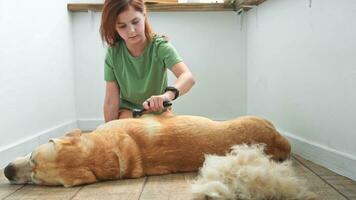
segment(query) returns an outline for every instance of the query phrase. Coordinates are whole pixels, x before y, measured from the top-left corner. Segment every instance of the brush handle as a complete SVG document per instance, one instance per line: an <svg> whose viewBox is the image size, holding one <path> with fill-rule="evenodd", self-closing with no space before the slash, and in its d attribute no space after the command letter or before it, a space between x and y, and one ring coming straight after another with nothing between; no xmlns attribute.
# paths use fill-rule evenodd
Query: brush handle
<svg viewBox="0 0 356 200"><path fill-rule="evenodd" d="M136 118L140 117L146 110L143 108L141 109L133 109L133 117ZM172 104L170 101L164 101L163 104L164 108L170 107ZM150 103L148 100L148 105L150 105Z"/></svg>

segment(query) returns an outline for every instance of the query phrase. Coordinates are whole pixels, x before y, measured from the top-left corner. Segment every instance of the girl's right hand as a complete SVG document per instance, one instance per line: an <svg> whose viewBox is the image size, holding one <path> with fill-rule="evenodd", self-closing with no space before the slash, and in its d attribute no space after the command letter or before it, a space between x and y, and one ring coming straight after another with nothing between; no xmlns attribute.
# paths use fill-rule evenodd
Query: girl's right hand
<svg viewBox="0 0 356 200"><path fill-rule="evenodd" d="M163 95L153 95L143 103L143 105L144 109L148 112L156 112L163 111L164 108L163 103L163 102L167 100L165 96Z"/></svg>

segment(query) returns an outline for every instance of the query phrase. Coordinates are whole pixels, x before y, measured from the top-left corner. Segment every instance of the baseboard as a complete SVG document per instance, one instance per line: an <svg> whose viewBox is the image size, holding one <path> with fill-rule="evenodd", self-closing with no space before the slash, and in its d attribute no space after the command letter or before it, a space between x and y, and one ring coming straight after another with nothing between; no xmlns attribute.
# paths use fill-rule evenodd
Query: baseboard
<svg viewBox="0 0 356 200"><path fill-rule="evenodd" d="M19 141L15 143L10 144L0 149L0 168L4 168L9 162L13 161L15 157L23 156L31 152L38 146L47 142L50 138L54 138L62 136L64 133L70 130L74 129L78 127L77 123L77 119L72 121L66 122L54 127L47 129L32 136Z"/></svg>
<svg viewBox="0 0 356 200"><path fill-rule="evenodd" d="M306 159L329 169L339 174L349 178L356 181L356 157L352 155L324 146L320 144L308 141L295 135L288 132L279 130L282 134L288 138L292 145L292 152L301 156Z"/></svg>

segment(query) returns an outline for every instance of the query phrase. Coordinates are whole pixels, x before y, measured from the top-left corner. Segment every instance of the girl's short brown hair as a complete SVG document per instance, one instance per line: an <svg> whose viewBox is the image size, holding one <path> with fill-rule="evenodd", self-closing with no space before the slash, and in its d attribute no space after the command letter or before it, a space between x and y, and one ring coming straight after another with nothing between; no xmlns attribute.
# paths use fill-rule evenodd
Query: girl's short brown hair
<svg viewBox="0 0 356 200"><path fill-rule="evenodd" d="M139 12L144 13L146 12L146 9L143 0L105 0L103 7L101 21L100 32L102 40L110 46L114 46L118 41L122 39L117 32L115 28L117 17L120 13L126 10L130 6ZM153 38L154 34L148 21L146 13L145 15L145 35L148 40L150 40Z"/></svg>

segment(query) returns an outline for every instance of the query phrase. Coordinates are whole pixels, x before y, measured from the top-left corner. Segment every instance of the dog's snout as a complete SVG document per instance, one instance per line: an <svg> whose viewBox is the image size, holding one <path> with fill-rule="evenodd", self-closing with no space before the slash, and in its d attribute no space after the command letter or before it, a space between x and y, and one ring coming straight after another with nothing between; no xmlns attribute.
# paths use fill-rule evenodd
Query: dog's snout
<svg viewBox="0 0 356 200"><path fill-rule="evenodd" d="M13 180L16 174L16 169L14 165L10 163L10 164L5 167L4 172L5 177L9 180Z"/></svg>

